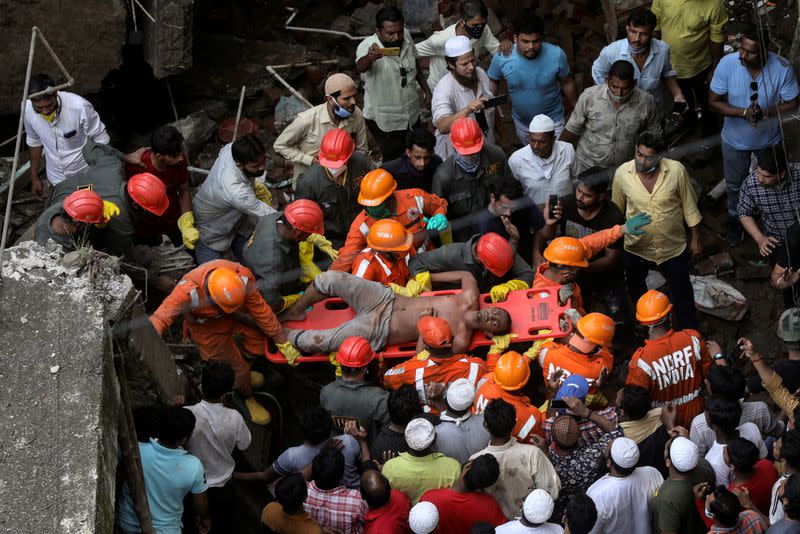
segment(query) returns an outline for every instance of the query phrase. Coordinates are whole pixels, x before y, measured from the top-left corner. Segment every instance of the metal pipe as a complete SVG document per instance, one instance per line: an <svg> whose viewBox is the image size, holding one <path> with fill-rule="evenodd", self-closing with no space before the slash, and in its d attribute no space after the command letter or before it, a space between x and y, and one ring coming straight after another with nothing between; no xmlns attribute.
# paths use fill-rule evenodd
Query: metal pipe
<svg viewBox="0 0 800 534"><path fill-rule="evenodd" d="M316 28L289 26L293 19L300 13L298 8L287 7L285 8L293 13L290 16L284 24L284 29L289 30L334 35L344 37L354 41L360 41L371 36L354 36L345 32L320 28Z"/></svg>
<svg viewBox="0 0 800 534"><path fill-rule="evenodd" d="M276 72L271 66L267 66L266 70L271 74L285 87L295 96L308 106L310 108L314 106L297 91Z"/></svg>
<svg viewBox="0 0 800 534"><path fill-rule="evenodd" d="M149 13L139 1L140 0L132 0L153 23L156 23L156 19Z"/></svg>
<svg viewBox="0 0 800 534"><path fill-rule="evenodd" d="M280 69L295 68L327 64L338 64L338 60L332 59L334 60L311 61L288 64L276 65L270 65L274 69Z"/></svg>
<svg viewBox="0 0 800 534"><path fill-rule="evenodd" d="M188 170L195 173L204 175L208 175L210 172L210 170L195 167L191 166L188 166Z"/></svg>
<svg viewBox="0 0 800 534"><path fill-rule="evenodd" d="M175 121L179 121L179 118L172 93L170 84L168 78L165 79L167 90L168 90L168 94L175 119Z"/></svg>
<svg viewBox="0 0 800 534"><path fill-rule="evenodd" d="M238 130L240 122L246 86L243 84L241 91L237 112L235 122L233 134L233 139L234 143L238 138L237 136L238 134Z"/></svg>

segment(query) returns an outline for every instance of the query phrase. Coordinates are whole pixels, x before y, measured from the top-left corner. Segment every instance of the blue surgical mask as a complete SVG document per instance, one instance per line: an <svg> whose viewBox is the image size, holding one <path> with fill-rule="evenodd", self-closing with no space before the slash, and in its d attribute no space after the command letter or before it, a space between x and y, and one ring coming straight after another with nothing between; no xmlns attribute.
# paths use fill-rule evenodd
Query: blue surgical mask
<svg viewBox="0 0 800 534"><path fill-rule="evenodd" d="M340 106L334 99L333 104L334 108L334 112L337 117L344 119L351 117L352 113L346 109Z"/></svg>
<svg viewBox="0 0 800 534"><path fill-rule="evenodd" d="M642 53L646 51L649 47L649 45L647 46L635 47L629 43L629 53L635 55L641 54Z"/></svg>

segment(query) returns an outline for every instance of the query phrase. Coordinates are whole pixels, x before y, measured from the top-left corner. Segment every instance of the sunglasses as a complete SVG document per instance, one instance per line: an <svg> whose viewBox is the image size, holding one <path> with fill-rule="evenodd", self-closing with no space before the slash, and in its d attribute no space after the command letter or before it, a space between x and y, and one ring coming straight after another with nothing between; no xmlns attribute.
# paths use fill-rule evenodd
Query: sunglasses
<svg viewBox="0 0 800 534"><path fill-rule="evenodd" d="M401 87L406 87L407 83L407 76L408 72L405 67L401 66L400 68L401 80Z"/></svg>
<svg viewBox="0 0 800 534"><path fill-rule="evenodd" d="M758 86L757 82L754 81L750 83L750 90L754 92L750 95L750 101L753 102L757 101L758 97L758 91L757 93Z"/></svg>

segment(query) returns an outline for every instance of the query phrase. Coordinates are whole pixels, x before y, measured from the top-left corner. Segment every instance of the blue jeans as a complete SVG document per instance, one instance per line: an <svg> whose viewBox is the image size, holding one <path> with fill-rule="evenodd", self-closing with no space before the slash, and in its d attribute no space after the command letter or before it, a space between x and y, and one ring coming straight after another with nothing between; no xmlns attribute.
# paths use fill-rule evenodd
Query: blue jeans
<svg viewBox="0 0 800 534"><path fill-rule="evenodd" d="M195 258L198 265L218 259L222 259L227 251L223 251L221 252L210 248L203 244L201 240L198 240L195 246ZM247 241L247 239L243 235L236 234L230 248L238 262L244 264L243 253L243 249Z"/></svg>
<svg viewBox="0 0 800 534"><path fill-rule="evenodd" d="M738 220L739 215L738 213L739 191L744 181L748 176L751 163L751 154L757 154L761 150L738 150L722 141L723 170L727 188L727 210L730 217Z"/></svg>

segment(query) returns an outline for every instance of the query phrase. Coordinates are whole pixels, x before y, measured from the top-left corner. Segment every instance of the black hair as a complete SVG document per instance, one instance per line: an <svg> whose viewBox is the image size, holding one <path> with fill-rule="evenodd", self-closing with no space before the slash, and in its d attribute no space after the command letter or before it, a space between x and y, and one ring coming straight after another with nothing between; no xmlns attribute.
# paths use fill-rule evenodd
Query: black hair
<svg viewBox="0 0 800 534"><path fill-rule="evenodd" d="M347 377L353 377L359 374L366 369L363 367L352 367L341 365L342 376Z"/></svg>
<svg viewBox="0 0 800 534"><path fill-rule="evenodd" d="M796 520L800 519L800 473L794 473L785 481L783 498L789 501L788 504L784 503L784 510L785 514L789 519Z"/></svg>
<svg viewBox="0 0 800 534"><path fill-rule="evenodd" d="M609 460L613 467L622 477L626 477L631 475L636 470L637 466L635 465L630 467L624 468L617 464L609 454Z"/></svg>
<svg viewBox="0 0 800 534"><path fill-rule="evenodd" d="M171 125L163 125L154 129L151 134L150 143L152 152L158 154L176 157L183 153L184 139L182 135L178 129Z"/></svg>
<svg viewBox="0 0 800 534"><path fill-rule="evenodd" d="M387 409L391 420L394 424L404 427L422 411L420 405L417 392L412 384L406 384L390 392L387 403Z"/></svg>
<svg viewBox="0 0 800 534"><path fill-rule="evenodd" d="M319 406L313 406L303 411L299 420L299 426L304 439L313 445L318 445L330 437L332 429L332 419L326 410Z"/></svg>
<svg viewBox="0 0 800 534"><path fill-rule="evenodd" d="M376 28L383 29L383 22L404 22L403 13L395 7L389 6L385 6L378 10L375 16L375 20Z"/></svg>
<svg viewBox="0 0 800 534"><path fill-rule="evenodd" d="M741 417L742 408L738 401L714 397L710 397L705 403L706 412L709 424L719 427L724 433L729 434L735 433Z"/></svg>
<svg viewBox="0 0 800 534"><path fill-rule="evenodd" d="M378 471L376 475L380 481L380 484L376 487L368 488L362 476L360 487L360 492L362 497L367 503L370 508L377 508L383 506L389 502L391 497L391 485L387 478Z"/></svg>
<svg viewBox="0 0 800 534"><path fill-rule="evenodd" d="M345 467L345 460L342 451L334 448L323 448L314 459L312 463L312 478L317 487L322 490L329 490L338 487L343 476Z"/></svg>
<svg viewBox="0 0 800 534"><path fill-rule="evenodd" d="M734 527L738 522L738 517L742 510L740 502L737 496L722 485L718 485L713 492L715 500L708 505L709 511L713 514L716 521L720 526L727 527Z"/></svg>
<svg viewBox="0 0 800 534"><path fill-rule="evenodd" d="M649 27L651 32L655 30L657 23L657 19L654 13L648 9L640 8L633 11L630 16L628 21L628 25L636 27Z"/></svg>
<svg viewBox="0 0 800 534"><path fill-rule="evenodd" d="M56 85L53 79L49 75L42 73L31 76L29 84L28 95L31 95L45 90L49 87L55 87ZM50 98L54 95L43 95L35 98L35 100L46 98Z"/></svg>
<svg viewBox="0 0 800 534"><path fill-rule="evenodd" d="M276 485L275 490L275 499L282 507L285 514L293 515L303 511L303 505L307 497L307 484L300 473L290 473L279 480Z"/></svg>
<svg viewBox="0 0 800 534"><path fill-rule="evenodd" d="M636 146L640 145L654 150L658 155L665 151L667 146L663 136L655 131L643 131L638 136L636 142Z"/></svg>
<svg viewBox="0 0 800 534"><path fill-rule="evenodd" d="M579 174L578 178L578 182L595 194L599 194L606 193L610 186L612 175L611 170L597 166L593 166Z"/></svg>
<svg viewBox="0 0 800 534"><path fill-rule="evenodd" d="M475 491L485 489L497 482L500 473L499 464L494 455L488 453L477 457L472 463L468 471L464 476L464 484L469 491Z"/></svg>
<svg viewBox="0 0 800 534"><path fill-rule="evenodd" d="M410 150L415 146L425 149L429 151L434 152L436 141L434 134L427 129L422 127L415 127L406 133L406 148Z"/></svg>
<svg viewBox="0 0 800 534"><path fill-rule="evenodd" d="M196 422L195 415L188 409L181 407L168 407L161 420L161 427L159 431L158 438L166 444L175 445L181 440L189 438L193 432Z"/></svg>
<svg viewBox="0 0 800 534"><path fill-rule="evenodd" d="M499 200L501 196L506 196L509 200L513 200L521 198L524 196L524 189L521 183L512 176L506 175L502 175L496 179L488 182L487 184L487 191L490 195L494 195L495 199Z"/></svg>
<svg viewBox="0 0 800 534"><path fill-rule="evenodd" d="M651 396L646 388L636 385L631 384L623 387L621 400L619 406L630 420L640 420L645 417L652 406Z"/></svg>
<svg viewBox="0 0 800 534"><path fill-rule="evenodd" d="M571 534L588 534L594 527L597 520L597 509L593 500L584 493L576 493L571 498L565 510L565 527L567 525Z"/></svg>
<svg viewBox="0 0 800 534"><path fill-rule="evenodd" d="M143 406L133 410L132 415L138 442L143 443L149 442L150 438L157 438L162 425L161 421L164 415L164 408L157 406Z"/></svg>
<svg viewBox="0 0 800 534"><path fill-rule="evenodd" d="M494 526L487 522L482 521L474 524L471 529L470 534L494 534L496 531Z"/></svg>
<svg viewBox="0 0 800 534"><path fill-rule="evenodd" d="M533 34L543 35L544 31L544 25L542 20L537 16L535 14L532 9L524 9L518 21L514 25L515 35L524 34L528 35Z"/></svg>
<svg viewBox="0 0 800 534"><path fill-rule="evenodd" d="M737 401L745 396L746 380L741 370L731 366L712 365L707 375L712 395L729 400Z"/></svg>
<svg viewBox="0 0 800 534"><path fill-rule="evenodd" d="M795 429L785 432L781 439L780 454L781 459L786 462L786 464L796 470L800 470L800 429Z"/></svg>
<svg viewBox="0 0 800 534"><path fill-rule="evenodd" d="M780 144L775 146L764 149L758 155L758 167L772 175L778 175L787 169L787 162L785 152Z"/></svg>
<svg viewBox="0 0 800 534"><path fill-rule="evenodd" d="M632 64L625 60L616 60L611 66L606 76L610 79L615 77L621 81L629 81L634 80L634 70Z"/></svg>
<svg viewBox="0 0 800 534"><path fill-rule="evenodd" d="M762 55L766 55L770 46L770 37L766 28L759 32L757 26L753 24L747 24L740 27L741 38L745 38L753 41L759 43L760 51Z"/></svg>
<svg viewBox="0 0 800 534"><path fill-rule="evenodd" d="M499 438L509 437L516 423L516 412L512 405L500 398L495 398L489 402L484 411L484 421L488 430L492 437Z"/></svg>
<svg viewBox="0 0 800 534"><path fill-rule="evenodd" d="M478 0L463 0L461 3L461 18L466 21L471 19L478 15L487 18L488 16L488 9L482 1Z"/></svg>
<svg viewBox="0 0 800 534"><path fill-rule="evenodd" d="M261 140L252 134L247 134L233 142L231 151L234 161L240 164L247 164L259 162L266 153L265 147Z"/></svg>
<svg viewBox="0 0 800 534"><path fill-rule="evenodd" d="M738 472L745 473L751 473L759 459L759 451L757 446L745 438L739 437L730 440L726 445L727 452L729 461Z"/></svg>
<svg viewBox="0 0 800 534"><path fill-rule="evenodd" d="M210 360L203 365L202 376L201 380L203 397L207 399L218 399L233 389L235 378L235 374L230 364L219 361Z"/></svg>

